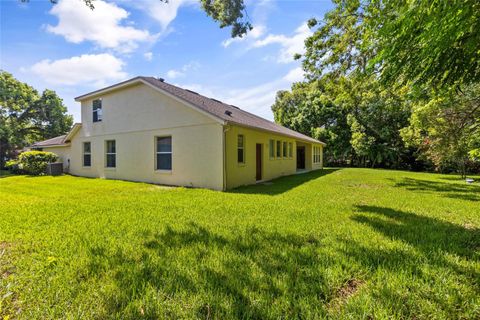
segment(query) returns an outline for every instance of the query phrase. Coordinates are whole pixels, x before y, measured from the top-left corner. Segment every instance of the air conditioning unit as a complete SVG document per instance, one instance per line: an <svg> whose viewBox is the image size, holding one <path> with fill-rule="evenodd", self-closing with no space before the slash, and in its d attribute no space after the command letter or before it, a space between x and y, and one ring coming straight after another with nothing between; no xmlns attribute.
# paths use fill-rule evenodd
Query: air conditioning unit
<svg viewBox="0 0 480 320"><path fill-rule="evenodd" d="M59 162L55 163L49 163L47 166L47 175L55 176L63 174L63 164L62 162Z"/></svg>

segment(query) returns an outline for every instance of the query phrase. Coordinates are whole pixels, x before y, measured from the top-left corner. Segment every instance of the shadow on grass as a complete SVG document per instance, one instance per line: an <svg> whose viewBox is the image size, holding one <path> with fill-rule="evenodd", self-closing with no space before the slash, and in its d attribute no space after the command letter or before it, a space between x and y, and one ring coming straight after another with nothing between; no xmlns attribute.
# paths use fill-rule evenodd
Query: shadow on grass
<svg viewBox="0 0 480 320"><path fill-rule="evenodd" d="M353 216L353 220L370 226L375 230L394 240L401 240L420 251L424 256L430 259L429 263L436 264L440 266L448 266L453 270L466 276L470 277L480 285L480 274L473 269L464 270L458 264L453 264L445 259L445 254L451 254L470 261L474 261L479 258L480 240L480 229L474 228L469 229L455 224L430 217L419 215L412 213L383 207L373 206L356 206L356 209L361 213ZM389 261L388 255L381 255L382 249L374 252L365 252L360 254L366 254L370 259L376 255L379 260ZM401 261L408 261L408 257L399 252L399 255L391 259L395 260L401 257ZM394 268L398 261L392 265Z"/></svg>
<svg viewBox="0 0 480 320"><path fill-rule="evenodd" d="M426 180L417 179L411 178L405 178L399 182L395 182L395 187L401 187L413 191L418 191L432 193L437 193L441 194L446 197L451 198L472 201L480 201L480 186L471 185L454 183L449 183Z"/></svg>
<svg viewBox="0 0 480 320"><path fill-rule="evenodd" d="M357 206L359 213L353 219L393 239L385 242L386 246L372 246L354 241L347 234L326 249L317 236L272 232L253 227L242 230L229 230L222 235L192 222L180 229L169 227L160 232L145 232L140 234L141 244L131 253L122 248L96 247L90 249L88 264L82 269L86 273L80 282L88 278L104 278L110 289L102 292L105 317L128 319L190 318L213 319L281 319L326 318L332 315L331 304L338 300L341 287L352 279L369 280L378 269L385 278L385 272L401 287L394 289L384 286L376 301L387 309L396 311L400 318L412 318L416 306L415 301L406 306L403 297L394 294L409 292L435 302L443 308L453 308L448 312L454 319L459 307L446 295L439 295L437 291L446 286L451 290L459 280L473 290L473 295L478 295L480 286L478 271L473 264L458 264L446 258L447 253L469 260L478 259L479 229L469 230L447 222L387 208L370 206ZM419 252L391 245L400 240L416 248ZM423 283L444 283L424 290ZM439 276L435 273L442 269L453 271ZM346 301L340 298L339 312ZM459 296L469 302L472 296L463 296ZM378 287L383 285L377 281L370 284ZM467 303L459 309L469 309ZM366 314L361 307L357 312Z"/></svg>
<svg viewBox="0 0 480 320"><path fill-rule="evenodd" d="M267 182L254 185L247 186L243 186L227 191L231 193L256 194L273 195L281 194L310 181L316 179L342 169L332 168L328 168L304 173L291 175L278 178Z"/></svg>
<svg viewBox="0 0 480 320"><path fill-rule="evenodd" d="M188 318L193 317L215 319L235 318L240 319L302 318L307 314L319 316L325 313L322 307L332 294L321 271L317 269L322 260L317 251L320 242L313 236L305 236L267 232L254 227L241 231L230 232L228 237L214 233L199 225L192 223L185 228L177 230L167 227L164 232L145 235L143 247L138 248L140 255L135 259L120 251L110 254L103 248L92 249L90 253L92 260L88 266L89 274L101 275L112 271L116 290L106 298L107 313L129 319L146 318Z"/></svg>

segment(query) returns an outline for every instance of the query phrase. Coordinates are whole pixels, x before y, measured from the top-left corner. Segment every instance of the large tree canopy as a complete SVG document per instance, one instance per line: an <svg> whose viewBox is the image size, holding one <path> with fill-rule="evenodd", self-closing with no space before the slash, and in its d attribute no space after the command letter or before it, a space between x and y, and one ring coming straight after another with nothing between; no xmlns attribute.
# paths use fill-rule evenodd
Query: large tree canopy
<svg viewBox="0 0 480 320"><path fill-rule="evenodd" d="M35 141L42 140L65 134L70 128L73 121L73 117L66 114L67 108L63 105L63 101L57 96L55 92L47 89L41 95L32 87L15 79L11 74L4 71L0 71L0 167L3 167L5 159L14 156L15 150L25 147Z"/></svg>
<svg viewBox="0 0 480 320"><path fill-rule="evenodd" d="M328 142L327 153L335 162L348 154L357 164L399 167L409 164L410 168L419 164L413 159L412 147L417 148L416 159L431 161L434 166L440 169L450 166L463 169L468 157L477 161L480 156L480 128L478 122L480 103L478 84L480 80L480 2L476 0L443 0L421 1L385 0L334 0L334 8L326 14L323 20L311 19L308 23L315 33L305 41L306 51L303 57L303 65L306 76L306 82L295 84L290 92L280 92L273 107L276 120L285 125L309 134L323 132L324 136L316 135ZM334 120L323 117L326 110L334 110ZM333 130L344 133L339 141ZM322 83L321 90L316 84Z"/></svg>
<svg viewBox="0 0 480 320"><path fill-rule="evenodd" d="M389 84L402 84L410 83L430 86L440 89L469 84L478 81L480 74L480 2L476 0L443 0L421 1L383 0L334 0L335 8L327 14L313 35L306 42L307 49L304 61L304 67L310 77L322 77L325 73L346 74L357 68L364 70L368 67L370 72L377 73ZM309 26L316 26L318 21L312 19Z"/></svg>

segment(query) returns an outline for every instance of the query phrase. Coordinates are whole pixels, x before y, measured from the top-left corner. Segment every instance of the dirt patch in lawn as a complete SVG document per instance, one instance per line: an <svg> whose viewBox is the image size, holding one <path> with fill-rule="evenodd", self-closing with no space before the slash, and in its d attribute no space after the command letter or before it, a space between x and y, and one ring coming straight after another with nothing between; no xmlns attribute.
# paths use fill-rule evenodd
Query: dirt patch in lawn
<svg viewBox="0 0 480 320"><path fill-rule="evenodd" d="M13 272L14 271L14 267L11 262L8 256L10 249L13 245L12 243L4 241L0 241L0 279L5 279L10 276Z"/></svg>
<svg viewBox="0 0 480 320"><path fill-rule="evenodd" d="M342 306L346 303L349 298L356 294L361 287L365 284L365 281L358 279L353 278L345 282L343 286L338 289L334 297L330 302L327 308L334 312L339 311Z"/></svg>

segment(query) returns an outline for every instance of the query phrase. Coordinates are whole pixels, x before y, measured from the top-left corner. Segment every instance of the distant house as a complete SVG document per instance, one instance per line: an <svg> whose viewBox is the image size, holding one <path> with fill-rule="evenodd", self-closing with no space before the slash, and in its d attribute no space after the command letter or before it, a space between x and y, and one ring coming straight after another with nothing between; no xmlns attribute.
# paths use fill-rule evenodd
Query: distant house
<svg viewBox="0 0 480 320"><path fill-rule="evenodd" d="M81 101L81 123L77 123L67 135L36 143L31 148L57 153L63 162L65 170L74 175L147 182L170 185L201 187L222 190L272 179L280 176L293 174L299 171L308 171L322 168L324 143L259 117L234 106L167 83L160 79L149 77L136 77L129 80L77 97L76 101Z"/></svg>

